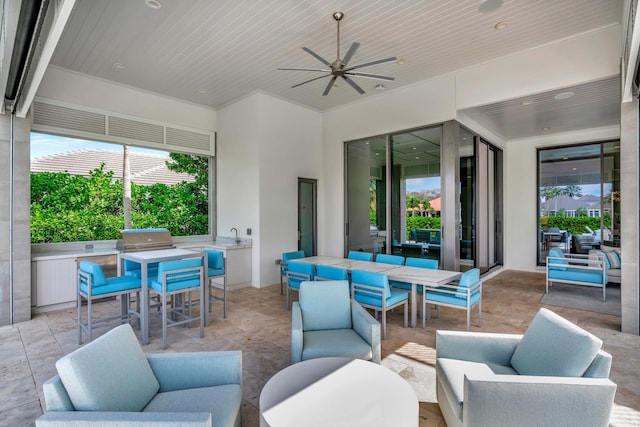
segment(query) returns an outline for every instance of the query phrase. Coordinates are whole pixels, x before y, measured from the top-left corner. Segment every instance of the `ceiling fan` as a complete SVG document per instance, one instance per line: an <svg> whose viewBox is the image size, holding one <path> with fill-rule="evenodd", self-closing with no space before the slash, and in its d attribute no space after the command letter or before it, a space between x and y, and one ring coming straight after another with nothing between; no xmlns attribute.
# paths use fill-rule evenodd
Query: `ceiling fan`
<svg viewBox="0 0 640 427"><path fill-rule="evenodd" d="M359 47L360 43L354 42L349 49L343 59L340 58L340 22L345 15L341 12L336 12L332 15L337 23L337 58L332 64L320 56L307 47L302 47L303 50L330 68L278 68L278 70L289 70L302 71L323 72L325 74L292 86L294 88L327 77L332 76L322 95L326 96L334 85L338 77L342 78L360 94L366 93L351 77L353 76L372 79L388 81L393 81L394 77L390 77L353 71L362 68L388 62L395 61L397 57L391 57L352 66L347 65Z"/></svg>

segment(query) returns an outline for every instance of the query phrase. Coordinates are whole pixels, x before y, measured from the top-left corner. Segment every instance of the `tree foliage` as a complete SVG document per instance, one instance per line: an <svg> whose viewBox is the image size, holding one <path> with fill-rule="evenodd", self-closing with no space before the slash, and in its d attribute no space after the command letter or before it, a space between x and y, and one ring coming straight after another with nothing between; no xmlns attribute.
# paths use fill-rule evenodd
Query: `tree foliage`
<svg viewBox="0 0 640 427"><path fill-rule="evenodd" d="M88 177L73 175L66 172L40 172L31 174L31 243L37 243L106 240L118 239L124 226L122 183L121 179L113 180L113 171L105 171L103 163L100 168L91 171ZM171 186L163 184L155 184L151 186L143 186L132 183L132 224L133 228L165 227L175 236L208 234L208 168L204 168L204 173L201 164L192 168L197 173L195 182L189 183L184 182ZM188 168L188 159L185 157L176 162L185 173Z"/></svg>

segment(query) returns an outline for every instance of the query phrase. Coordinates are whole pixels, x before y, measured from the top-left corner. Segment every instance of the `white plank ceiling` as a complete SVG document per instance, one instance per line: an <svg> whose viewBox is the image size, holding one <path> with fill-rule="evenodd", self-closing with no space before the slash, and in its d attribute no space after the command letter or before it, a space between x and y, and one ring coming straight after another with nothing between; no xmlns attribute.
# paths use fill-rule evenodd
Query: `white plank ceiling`
<svg viewBox="0 0 640 427"><path fill-rule="evenodd" d="M332 63L336 58L336 25L331 13L341 10L346 15L341 23L341 49L342 57L354 40L362 44L349 64L354 65L392 56L405 59L403 66L392 62L364 68L359 71L396 77L395 81L383 83L390 90L505 55L616 23L622 20L622 0L505 0L503 6L490 13L479 13L480 0L340 0L159 0L162 8L152 9L142 0L78 0L51 61L53 65L165 95L216 108L259 90L323 111L378 93L374 88L380 81L360 78L353 79L367 92L362 96L340 79L328 96L322 96L328 77L296 88L290 86L320 75L313 72L276 70L280 67L324 68L319 61L301 49L306 46ZM541 102L532 105L526 118L520 118L522 99L465 112L507 140L541 133L539 127L523 128L520 121L536 123L536 114L553 115L552 107ZM575 98L576 115L584 115L586 106L597 102L605 124L619 123L619 90L617 81L594 83L595 87L583 87L582 95ZM582 125L576 117L566 115L562 120L567 131ZM496 32L494 24L508 20L509 27ZM541 99L545 99L553 94L540 94ZM124 68L114 67L116 63L124 64ZM513 121L508 114L515 109Z"/></svg>

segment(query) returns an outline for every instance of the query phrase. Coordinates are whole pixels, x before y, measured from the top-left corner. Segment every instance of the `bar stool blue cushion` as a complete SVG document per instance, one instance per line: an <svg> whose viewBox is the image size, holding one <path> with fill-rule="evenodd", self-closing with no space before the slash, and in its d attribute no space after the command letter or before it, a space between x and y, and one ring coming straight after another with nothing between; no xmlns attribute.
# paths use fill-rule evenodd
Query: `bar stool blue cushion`
<svg viewBox="0 0 640 427"><path fill-rule="evenodd" d="M160 263L156 279L151 279L149 285L154 290L159 293L162 293L162 277L163 273L175 270L194 268L202 266L202 258L191 258L193 259L188 259L172 261L168 261ZM171 292L189 288L196 288L200 286L200 276L197 270L192 270L194 271L183 276L184 273L167 273L167 292Z"/></svg>
<svg viewBox="0 0 640 427"><path fill-rule="evenodd" d="M121 276L110 278L106 278L99 264L89 261L81 261L79 267L80 270L90 274L92 278L91 294L94 296L109 294L115 292L130 290L134 290L141 286L139 277L129 276ZM83 280L80 283L80 291L88 295L89 290L87 282Z"/></svg>
<svg viewBox="0 0 640 427"><path fill-rule="evenodd" d="M224 255L222 251L209 250L205 249L204 251L207 255L208 265L207 277L225 275L224 262Z"/></svg>

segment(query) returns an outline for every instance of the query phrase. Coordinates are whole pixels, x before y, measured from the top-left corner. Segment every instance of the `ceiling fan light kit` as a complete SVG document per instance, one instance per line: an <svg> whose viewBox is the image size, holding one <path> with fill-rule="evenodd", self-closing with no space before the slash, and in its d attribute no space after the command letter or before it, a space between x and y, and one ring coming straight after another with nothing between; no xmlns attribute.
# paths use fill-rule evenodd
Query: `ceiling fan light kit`
<svg viewBox="0 0 640 427"><path fill-rule="evenodd" d="M353 42L343 59L340 55L340 22L344 17L343 12L336 12L332 15L337 24L337 55L336 60L331 63L307 47L301 48L329 68L277 68L280 70L322 72L322 75L305 81L292 86L294 88L327 77L332 77L321 95L326 96L334 85L336 81L339 77L343 79L360 94L366 93L351 77L356 77L367 78L376 80L393 81L393 77L353 71L361 68L398 60L395 56L352 66L348 66L349 62L352 58L360 45L358 42Z"/></svg>

